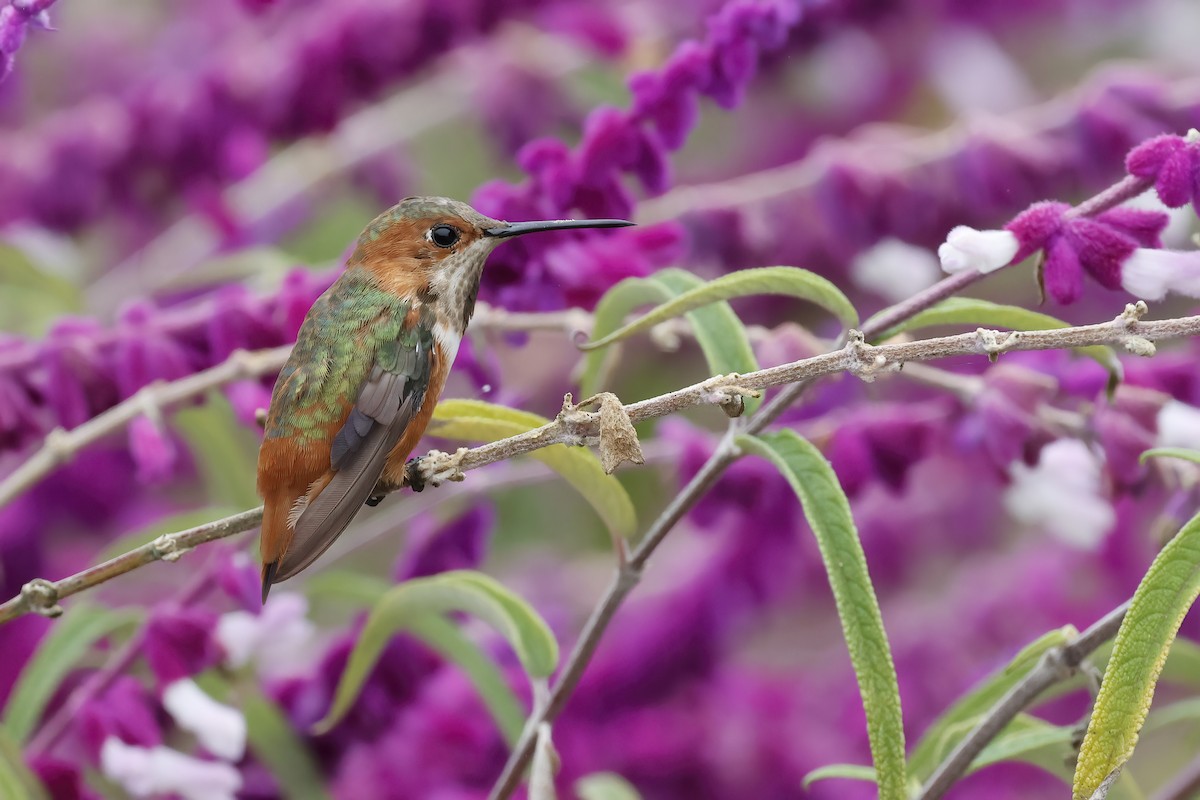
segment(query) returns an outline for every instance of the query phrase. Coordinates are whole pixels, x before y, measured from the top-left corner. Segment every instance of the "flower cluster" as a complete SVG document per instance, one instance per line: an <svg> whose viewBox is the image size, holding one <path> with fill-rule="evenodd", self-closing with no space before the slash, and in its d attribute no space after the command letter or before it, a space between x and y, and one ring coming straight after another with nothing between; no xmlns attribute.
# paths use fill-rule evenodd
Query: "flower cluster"
<svg viewBox="0 0 1200 800"><path fill-rule="evenodd" d="M453 47L492 30L507 17L528 13L540 4L536 1L440 3L436 2L397 3L357 0L306 4L280 22L278 31L248 30L216 51L207 65L192 75L150 75L123 98L99 97L52 116L31 129L7 132L0 142L0 222L26 220L57 229L74 230L115 207L146 215L182 196L193 197L247 175L265 160L273 143L331 130L355 104L374 98L389 84L417 72ZM0 54L6 67L29 19L37 20L47 1L20 0L0 11L5 39L0 40Z"/></svg>
<svg viewBox="0 0 1200 800"><path fill-rule="evenodd" d="M0 80L6 78L12 70L17 52L23 43L29 28L51 29L48 9L56 0L14 0L0 9Z"/></svg>
<svg viewBox="0 0 1200 800"><path fill-rule="evenodd" d="M156 54L127 86L83 89L77 108L43 108L44 58L30 58L0 89L3 118L19 123L0 137L0 223L51 228L103 262L183 214L179 231L216 224L229 250L246 243L225 191L267 162L275 145L312 142L393 88L438 86L452 68L482 73L445 137L440 127L419 147L458 147L478 131L502 170L480 169L473 158L431 159L410 175L395 152L343 153L339 205L292 237L273 221L254 233L298 263L320 263L338 248L355 205L389 204L405 184L475 186L478 210L498 218L629 217L649 224L602 234L580 231L511 240L490 256L481 295L493 306L463 343L447 397L462 393L461 376L514 404L553 418L574 385L580 358L569 338L599 298L621 280L675 265L706 280L760 264L800 265L834 282L864 318L882 300L907 319L967 285L999 303L1029 305L1033 286L982 278L1033 258L1045 290L1077 322L1111 321L1122 306L1092 284L1149 299L1200 294L1200 251L1186 246L1200 201L1200 93L1132 25L1079 32L1073 0L913 1L708 0L688 5L656 0L603 8L567 0L243 1L222 10L179 9L181 27L200 13L220 46ZM875 797L875 788L826 779L801 789L811 769L871 758L859 688L847 660L822 553L794 486L748 447L674 518L681 489L735 442L715 432L756 430L754 413L730 423L714 409L637 425L647 464L602 484L594 469L569 475L588 503L543 465L503 462L468 472L463 485L392 497L304 573L263 600L259 562L239 539L178 553L157 537L253 504L252 453L184 445L184 399L156 400L204 370L293 341L310 307L338 273L295 267L267 294L202 264L177 297L128 298L112 319L92 318L102 287L49 258L44 265L0 266L0 309L26 302L50 321L35 338L0 333L0 475L11 475L33 451L53 461L0 503L0 590L28 612L45 585L140 543L164 561L62 601L65 620L28 615L0 625L0 713L19 695L32 717L13 730L31 771L55 797L90 797L95 780L133 796L276 799L318 780L330 797L484 798L510 758L511 706L538 708L545 687L522 666L528 654L486 623L526 607L496 595L498 611L442 614L463 638L389 635L343 718L318 734L369 624L367 609L389 587L455 569L491 572L543 619L563 650L554 684L615 559L589 503L635 513L641 531L666 507L677 523L641 574L599 643L553 726L559 797L583 776L615 771L647 798ZM1200 505L1193 464L1141 460L1149 447L1200 448L1200 376L1197 345L1164 343L1152 360L1126 353L1000 352L998 364L980 356L821 380L769 424L810 440L827 459L850 507L897 670L908 748L957 697L1048 630L1087 625L1130 596L1164 538ZM626 342L607 381L627 404L713 374L724 347L743 349L737 329L697 337L682 319L651 331L652 348ZM758 363L772 366L825 353L840 330L792 296L731 299ZM951 798L1033 796L1063 790L1050 772L1003 764L962 782ZM7 71L27 29L45 24L46 0L14 0L0 8L0 71ZM70 624L84 627L52 693L29 690L35 654ZM267 366L220 383L240 421L251 428L273 382ZM526 21L573 52L561 72L519 53ZM80 450L52 431L82 426L121 402L137 411ZM1082 39L1146 55L1151 67L1095 67L1096 51ZM1088 703L1082 691L1035 711L1055 724L1075 725ZM1022 60L1027 41L1052 34L1062 47L1057 66ZM1125 0L1105 0L1104 13L1171 21L1172 14ZM1065 79L1090 73L1086 87L1032 106ZM1103 329L1132 343L1137 306ZM576 468L585 451L558 447L545 461ZM271 197L281 219L311 199ZM78 282L69 304L40 287ZM479 418L480 439L511 423Z"/></svg>

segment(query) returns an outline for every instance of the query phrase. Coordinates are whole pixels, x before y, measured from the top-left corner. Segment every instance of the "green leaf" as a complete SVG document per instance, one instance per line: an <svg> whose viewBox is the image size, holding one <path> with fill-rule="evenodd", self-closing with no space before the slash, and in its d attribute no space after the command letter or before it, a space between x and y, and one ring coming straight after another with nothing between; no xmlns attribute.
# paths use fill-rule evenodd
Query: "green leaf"
<svg viewBox="0 0 1200 800"><path fill-rule="evenodd" d="M47 800L48 794L42 783L26 765L20 747L4 728L0 728L0 798L9 798L25 800Z"/></svg>
<svg viewBox="0 0 1200 800"><path fill-rule="evenodd" d="M1139 463L1144 464L1147 460L1157 457L1165 457L1182 459L1196 463L1200 463L1200 451L1185 448L1169 447L1162 447L1160 448L1154 448L1144 451L1139 458Z"/></svg>
<svg viewBox="0 0 1200 800"><path fill-rule="evenodd" d="M1160 551L1135 592L1128 611L1119 629L1081 749L1072 790L1076 798L1089 799L1100 784L1130 758L1150 706L1157 681L1183 618L1200 592L1200 515L1190 520L1176 536Z"/></svg>
<svg viewBox="0 0 1200 800"><path fill-rule="evenodd" d="M619 775L608 772L600 772L587 775L577 780L574 785L574 791L579 800L641 800L641 796L631 784Z"/></svg>
<svg viewBox="0 0 1200 800"><path fill-rule="evenodd" d="M97 641L133 626L142 616L141 611L131 610L116 611L89 605L76 604L51 628L39 645L35 654L25 665L11 693L0 724L16 742L24 742L32 733L44 710L45 706L66 676Z"/></svg>
<svg viewBox="0 0 1200 800"><path fill-rule="evenodd" d="M909 760L909 773L922 782L927 780L938 765L974 727L977 721L1033 668L1046 651L1069 642L1078 632L1072 625L1048 632L1023 648L1008 665L990 675L957 701L931 724L917 743Z"/></svg>
<svg viewBox="0 0 1200 800"><path fill-rule="evenodd" d="M508 744L515 745L524 727L526 716L520 702L498 666L477 644L466 637L458 626L440 616L427 616L416 620L409 632L446 659L462 668L478 692Z"/></svg>
<svg viewBox="0 0 1200 800"><path fill-rule="evenodd" d="M726 301L717 301L688 312L687 317L691 323L698 343L705 355L710 375L757 371L758 366L744 326ZM665 269L647 278L632 278L620 283L602 298L593 317L593 336L603 338L618 327L634 308L649 302L664 303L703 288L706 282L685 270ZM580 389L586 398L599 392L601 372L605 362L605 351L593 350L587 354ZM757 408L759 401L753 397L744 400L747 412Z"/></svg>
<svg viewBox="0 0 1200 800"><path fill-rule="evenodd" d="M240 707L246 718L248 745L258 761L266 766L279 783L284 796L298 800L328 800L331 796L324 788L324 780L309 748L297 735L291 723L274 703L253 689L244 687L239 690Z"/></svg>
<svg viewBox="0 0 1200 800"><path fill-rule="evenodd" d="M875 783L876 779L875 769L871 766L848 764L834 764L821 767L810 772L803 778L802 787L807 790L814 782L830 779L841 779L854 780Z"/></svg>
<svg viewBox="0 0 1200 800"><path fill-rule="evenodd" d="M951 297L875 337L874 341L882 341L902 332L942 325L965 325L1004 328L1019 331L1050 330L1070 327L1070 324L1052 316L1018 306L1000 304L973 298ZM1118 381L1123 377L1123 369L1113 350L1105 345L1074 348L1075 352L1093 359L1099 363Z"/></svg>
<svg viewBox="0 0 1200 800"><path fill-rule="evenodd" d="M322 604L328 601L338 601L347 603L355 607L364 607L374 605L387 591L396 585L392 582L368 575L343 571L331 571L316 574L304 584L304 591L311 601L318 601Z"/></svg>
<svg viewBox="0 0 1200 800"><path fill-rule="evenodd" d="M0 241L0 285L5 288L0 294L0 319L4 320L5 330L39 338L43 336L54 320L65 314L80 312L84 307L83 294L79 286L64 275L78 269L78 263L58 264L39 263L41 254L16 242ZM72 262L76 253L71 252Z"/></svg>
<svg viewBox="0 0 1200 800"><path fill-rule="evenodd" d="M1026 714L1020 714L976 757L968 770L968 775L990 765L1006 762L1020 762L1036 766L1060 778L1065 783L1070 783L1074 756L1073 741L1076 732L1074 726L1056 726Z"/></svg>
<svg viewBox="0 0 1200 800"><path fill-rule="evenodd" d="M203 476L209 499L215 503L242 509L256 506L261 502L257 496L255 467L258 444L254 433L237 421L230 403L221 392L209 392L203 406L182 408L172 416L172 422L185 438Z"/></svg>
<svg viewBox="0 0 1200 800"><path fill-rule="evenodd" d="M420 620L454 611L467 612L487 623L504 637L513 648L530 678L546 678L557 667L559 647L547 625L526 602L494 580L482 574L463 570L410 580L391 588L374 606L361 633L339 682L332 707L326 716L313 729L318 732L326 732L344 715L354 701L383 649L394 634L401 631L412 631Z"/></svg>
<svg viewBox="0 0 1200 800"><path fill-rule="evenodd" d="M813 445L789 429L759 437L739 436L737 442L742 449L771 461L787 479L800 500L824 562L863 701L872 756L879 780L881 800L901 800L907 796L904 734L898 685L891 651L861 545L848 502L827 459Z"/></svg>
<svg viewBox="0 0 1200 800"><path fill-rule="evenodd" d="M634 506L626 490L615 477L605 474L598 458L589 449L558 444L531 452L530 456L545 463L557 472L587 500L614 534L624 537L633 536L637 527ZM436 427L430 431L435 436L458 440L490 442L529 431L548 424L549 420L534 414L480 401L451 399L443 401L436 406L433 418Z"/></svg>
<svg viewBox="0 0 1200 800"><path fill-rule="evenodd" d="M647 330L660 323L714 302L755 295L784 295L812 301L832 313L848 328L858 325L858 316L853 306L843 293L830 281L814 273L799 268L778 266L742 270L722 276L682 292L633 321L604 336L580 345L580 349L586 351L601 348Z"/></svg>

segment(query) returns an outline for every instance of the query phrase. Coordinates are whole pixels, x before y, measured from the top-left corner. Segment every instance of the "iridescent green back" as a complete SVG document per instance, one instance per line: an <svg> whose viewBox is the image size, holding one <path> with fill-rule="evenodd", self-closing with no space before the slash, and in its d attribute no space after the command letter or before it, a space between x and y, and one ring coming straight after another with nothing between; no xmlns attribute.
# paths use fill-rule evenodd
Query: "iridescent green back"
<svg viewBox="0 0 1200 800"><path fill-rule="evenodd" d="M315 302L299 332L295 348L281 371L273 392L265 433L266 438L285 437L314 438L326 435L330 424L343 418L379 357L395 365L405 317L410 309L407 301L380 290L362 268L352 267Z"/></svg>

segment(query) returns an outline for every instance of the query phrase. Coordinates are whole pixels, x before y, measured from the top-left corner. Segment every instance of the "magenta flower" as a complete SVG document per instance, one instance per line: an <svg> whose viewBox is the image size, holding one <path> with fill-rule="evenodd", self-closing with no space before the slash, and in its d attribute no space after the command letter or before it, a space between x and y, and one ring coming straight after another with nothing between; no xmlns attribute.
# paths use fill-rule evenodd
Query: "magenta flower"
<svg viewBox="0 0 1200 800"><path fill-rule="evenodd" d="M1155 188L1161 201L1170 208L1179 208L1191 202L1200 214L1200 132L1193 129L1187 136L1163 135L1151 139L1132 149L1126 160L1126 168L1131 175L1154 181Z"/></svg>

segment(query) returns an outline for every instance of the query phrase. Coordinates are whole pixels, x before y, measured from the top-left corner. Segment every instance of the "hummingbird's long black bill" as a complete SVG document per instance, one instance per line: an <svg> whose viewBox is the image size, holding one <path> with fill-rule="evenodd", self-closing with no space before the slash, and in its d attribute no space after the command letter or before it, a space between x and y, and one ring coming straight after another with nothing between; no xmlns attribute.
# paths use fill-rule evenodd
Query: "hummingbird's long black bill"
<svg viewBox="0 0 1200 800"><path fill-rule="evenodd" d="M614 228L631 226L636 224L630 221L615 219L582 219L576 220L533 221L513 223L509 223L484 230L488 237L505 238L536 232L571 229L596 228Z"/></svg>

